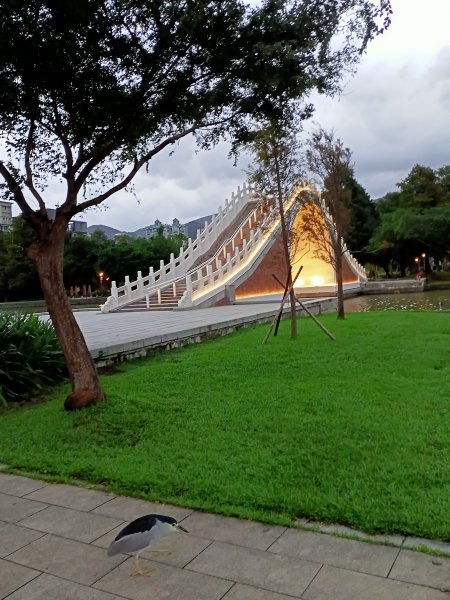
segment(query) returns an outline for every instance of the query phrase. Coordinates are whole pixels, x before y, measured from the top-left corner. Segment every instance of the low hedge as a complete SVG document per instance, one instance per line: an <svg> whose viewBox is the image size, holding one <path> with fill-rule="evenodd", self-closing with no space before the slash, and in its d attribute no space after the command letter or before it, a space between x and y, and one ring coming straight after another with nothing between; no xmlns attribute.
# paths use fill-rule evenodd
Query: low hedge
<svg viewBox="0 0 450 600"><path fill-rule="evenodd" d="M42 392L44 388L59 382L67 376L66 363L52 324L41 320L34 314L25 315L0 313L0 404L5 406L10 402L26 401L34 398Z"/></svg>

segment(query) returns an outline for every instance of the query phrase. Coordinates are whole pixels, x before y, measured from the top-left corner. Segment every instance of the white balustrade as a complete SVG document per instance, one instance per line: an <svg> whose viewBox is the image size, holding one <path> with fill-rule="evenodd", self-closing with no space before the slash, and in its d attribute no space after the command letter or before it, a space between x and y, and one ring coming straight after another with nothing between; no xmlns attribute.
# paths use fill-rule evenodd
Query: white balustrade
<svg viewBox="0 0 450 600"><path fill-rule="evenodd" d="M210 223L205 222L204 229L198 230L196 240L189 239L185 248L181 247L177 259L172 253L167 265L161 260L159 270L155 272L152 266L145 278L139 270L136 282L130 282L130 277L126 276L124 285L119 287L113 281L111 287L111 296L102 308L102 312L108 312L143 297L148 308L150 304L150 295L156 294L157 303L161 304L161 289L170 285L174 298L177 294L175 281L185 278L186 289L178 303L179 307L189 307L201 296L208 295L208 288L216 289L230 281L240 269L243 261L250 262L268 240L275 229L279 227L279 219L275 218L278 209L272 204L261 225L261 216L266 210L260 202L238 229L241 244L233 237L224 243L213 258L197 268L193 273L190 270L195 261L206 252L235 218L248 202L256 199L252 189L244 185L243 189L239 187L237 193L232 195L230 200L225 200L224 208L219 207L218 212ZM365 270L349 253L349 262L360 277L366 279ZM320 205L325 218L333 228L334 223L322 199ZM297 190L290 200L290 208L298 195ZM231 243L233 254L227 253L227 245ZM249 233L244 238L244 227L248 227ZM224 265L219 256L223 257Z"/></svg>

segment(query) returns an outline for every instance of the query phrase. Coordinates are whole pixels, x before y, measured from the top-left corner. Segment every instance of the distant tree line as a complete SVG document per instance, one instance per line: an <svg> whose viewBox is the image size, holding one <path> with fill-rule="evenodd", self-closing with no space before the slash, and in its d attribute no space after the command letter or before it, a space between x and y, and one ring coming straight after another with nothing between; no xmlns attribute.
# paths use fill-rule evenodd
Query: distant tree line
<svg viewBox="0 0 450 600"><path fill-rule="evenodd" d="M64 281L67 292L71 290L76 294L90 289L94 294L103 292L108 295L111 281L116 281L118 285L123 284L126 274L135 279L138 269L147 274L150 267L158 269L161 260L168 261L171 253L178 255L180 248L186 240L185 236L178 234L167 238L162 235L162 231L152 238L136 238L124 235L119 236L112 240L107 238L103 232L97 231L90 235L67 233L64 254ZM27 256L26 249L34 238L34 232L22 218L16 218L10 232L0 234L0 301L7 301L41 299L42 294L36 270Z"/></svg>
<svg viewBox="0 0 450 600"><path fill-rule="evenodd" d="M375 202L371 201L367 193L354 179L348 183L352 189L352 226L346 241L349 248L358 260L363 263L371 263L384 269L389 278L395 273L401 276L412 274L421 269L427 273L440 268L448 269L450 245L450 165L436 169L416 164L405 179L397 184L398 191L390 192Z"/></svg>

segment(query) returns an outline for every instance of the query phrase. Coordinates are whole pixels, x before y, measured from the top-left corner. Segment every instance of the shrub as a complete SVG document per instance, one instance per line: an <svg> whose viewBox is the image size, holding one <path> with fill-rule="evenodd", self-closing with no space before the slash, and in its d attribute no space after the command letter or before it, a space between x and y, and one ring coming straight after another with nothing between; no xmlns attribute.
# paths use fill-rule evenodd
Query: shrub
<svg viewBox="0 0 450 600"><path fill-rule="evenodd" d="M427 276L432 280L437 281L446 281L450 282L450 272L448 271L436 271L431 273Z"/></svg>
<svg viewBox="0 0 450 600"><path fill-rule="evenodd" d="M5 405L9 402L28 400L40 392L45 387L61 381L66 375L65 359L61 349L52 324L41 320L34 314L25 315L0 313L0 404Z"/></svg>

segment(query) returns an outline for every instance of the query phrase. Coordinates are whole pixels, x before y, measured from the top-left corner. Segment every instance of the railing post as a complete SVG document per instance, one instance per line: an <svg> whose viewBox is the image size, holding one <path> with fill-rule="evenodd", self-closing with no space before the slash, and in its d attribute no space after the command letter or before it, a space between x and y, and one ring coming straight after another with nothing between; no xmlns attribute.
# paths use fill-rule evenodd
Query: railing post
<svg viewBox="0 0 450 600"><path fill-rule="evenodd" d="M154 269L155 268L151 267L149 269L149 285L153 285L155 280L154 275Z"/></svg>
<svg viewBox="0 0 450 600"><path fill-rule="evenodd" d="M129 298L131 294L131 290L130 279L128 275L126 276L125 277L125 283L126 293L125 295Z"/></svg>
<svg viewBox="0 0 450 600"><path fill-rule="evenodd" d="M160 270L160 275L159 282L161 282L165 280L166 278L165 268L165 264L163 260L160 260L160 267L159 272Z"/></svg>
<svg viewBox="0 0 450 600"><path fill-rule="evenodd" d="M231 254L229 253L227 253L226 259L226 263L228 274L232 269Z"/></svg>
<svg viewBox="0 0 450 600"><path fill-rule="evenodd" d="M209 264L207 266L207 272L208 282L210 285L213 284L214 278L213 273L212 266L213 265Z"/></svg>
<svg viewBox="0 0 450 600"><path fill-rule="evenodd" d="M191 274L188 274L186 277L186 290L191 297L192 295L192 279Z"/></svg>
<svg viewBox="0 0 450 600"><path fill-rule="evenodd" d="M112 281L111 285L111 289L110 292L111 296L117 299L118 298L118 294L116 281Z"/></svg>
<svg viewBox="0 0 450 600"><path fill-rule="evenodd" d="M137 288L140 294L142 294L143 290L143 284L142 271L138 271L137 274Z"/></svg>
<svg viewBox="0 0 450 600"><path fill-rule="evenodd" d="M158 305L161 305L161 290L159 287L157 290L157 301Z"/></svg>

